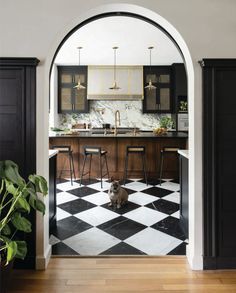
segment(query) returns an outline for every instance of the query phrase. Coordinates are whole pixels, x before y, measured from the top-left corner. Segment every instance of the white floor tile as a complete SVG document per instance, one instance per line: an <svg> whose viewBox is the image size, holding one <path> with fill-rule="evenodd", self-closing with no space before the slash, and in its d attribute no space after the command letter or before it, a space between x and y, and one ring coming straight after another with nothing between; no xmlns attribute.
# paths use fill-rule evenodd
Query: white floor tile
<svg viewBox="0 0 236 293"><path fill-rule="evenodd" d="M101 188L101 184L100 182L91 184L87 186L94 189L100 191L108 190L110 187L111 183L104 181L103 182L103 188Z"/></svg>
<svg viewBox="0 0 236 293"><path fill-rule="evenodd" d="M146 228L140 232L130 237L123 242L125 242L134 247L142 251L143 251L149 255L165 255L179 245L182 241L178 239L161 232L151 228Z"/></svg>
<svg viewBox="0 0 236 293"><path fill-rule="evenodd" d="M79 213L74 215L76 217L94 226L97 226L103 223L115 218L119 216L120 215L116 213L99 206Z"/></svg>
<svg viewBox="0 0 236 293"><path fill-rule="evenodd" d="M92 256L97 255L117 244L121 241L115 237L108 234L94 227L84 232L80 233L65 240L63 242L81 255L88 255Z"/></svg>
<svg viewBox="0 0 236 293"><path fill-rule="evenodd" d="M129 197L129 201L130 201L139 205L145 205L150 203L154 201L159 199L160 198L150 195L140 192L135 192L137 193L130 194Z"/></svg>
<svg viewBox="0 0 236 293"><path fill-rule="evenodd" d="M145 207L141 207L122 215L124 216L135 221L145 225L148 226L150 226L157 222L162 220L168 216L168 215L165 214L155 210Z"/></svg>
<svg viewBox="0 0 236 293"><path fill-rule="evenodd" d="M66 182L57 184L57 188L63 191L66 191L78 188L79 186L80 188L80 184L76 183L78 182L73 182L73 184L72 186L70 181Z"/></svg>
<svg viewBox="0 0 236 293"><path fill-rule="evenodd" d="M61 193L57 193L57 205L61 205L60 204L68 202L74 200L78 199L79 198L69 193L65 192L59 192Z"/></svg>
<svg viewBox="0 0 236 293"><path fill-rule="evenodd" d="M178 192L174 192L164 197L161 198L167 200L173 202L174 202L178 204L180 203L180 193Z"/></svg>
<svg viewBox="0 0 236 293"><path fill-rule="evenodd" d="M60 242L60 240L56 237L54 235L50 235L49 242L50 245L54 245Z"/></svg>
<svg viewBox="0 0 236 293"><path fill-rule="evenodd" d="M104 192L99 192L94 194L93 194L83 197L83 200L85 200L89 202L93 203L97 205L102 205L106 203L110 202L108 194Z"/></svg>
<svg viewBox="0 0 236 293"><path fill-rule="evenodd" d="M138 182L130 182L132 183L127 183L125 186L126 188L131 189L137 191L141 191L146 189L152 186L150 185L146 185L146 183Z"/></svg>
<svg viewBox="0 0 236 293"><path fill-rule="evenodd" d="M58 207L57 207L56 211L56 215L57 221L64 219L70 216L71 216L71 214L65 211Z"/></svg>
<svg viewBox="0 0 236 293"><path fill-rule="evenodd" d="M179 219L180 217L180 211L179 210L175 212L176 213L171 214L171 216Z"/></svg>
<svg viewBox="0 0 236 293"><path fill-rule="evenodd" d="M179 191L180 189L180 185L178 183L170 182L165 182L160 185L157 185L158 187L173 191Z"/></svg>

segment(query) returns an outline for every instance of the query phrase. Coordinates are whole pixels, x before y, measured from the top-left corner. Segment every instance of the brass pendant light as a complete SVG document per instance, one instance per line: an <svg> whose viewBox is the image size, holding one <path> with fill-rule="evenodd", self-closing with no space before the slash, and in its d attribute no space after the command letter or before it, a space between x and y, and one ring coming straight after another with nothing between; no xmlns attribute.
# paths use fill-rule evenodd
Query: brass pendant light
<svg viewBox="0 0 236 293"><path fill-rule="evenodd" d="M150 78L148 82L147 86L145 86L145 89L153 90L157 89L155 88L157 87L152 84L151 75L151 55L152 49L155 47L151 46L147 48L149 49L150 62Z"/></svg>
<svg viewBox="0 0 236 293"><path fill-rule="evenodd" d="M87 88L86 87L82 85L80 79L80 74L79 76L77 85L72 88L76 88L78 90L83 89ZM80 50L84 47L77 47L78 51L79 67L80 65Z"/></svg>
<svg viewBox="0 0 236 293"><path fill-rule="evenodd" d="M115 47L111 48L114 50L114 81L112 87L108 88L112 90L117 90L122 89L117 85L116 76L116 51L118 48L119 47Z"/></svg>

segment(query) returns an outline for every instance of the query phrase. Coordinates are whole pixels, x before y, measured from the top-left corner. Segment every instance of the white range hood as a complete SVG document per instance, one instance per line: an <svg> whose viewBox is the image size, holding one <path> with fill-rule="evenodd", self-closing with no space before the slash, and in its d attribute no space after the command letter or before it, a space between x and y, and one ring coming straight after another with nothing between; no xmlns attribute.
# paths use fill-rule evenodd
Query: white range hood
<svg viewBox="0 0 236 293"><path fill-rule="evenodd" d="M88 100L143 100L143 66L116 66L116 82L120 89L108 89L114 84L113 76L114 70L114 66L88 66L88 86L87 90L88 96Z"/></svg>

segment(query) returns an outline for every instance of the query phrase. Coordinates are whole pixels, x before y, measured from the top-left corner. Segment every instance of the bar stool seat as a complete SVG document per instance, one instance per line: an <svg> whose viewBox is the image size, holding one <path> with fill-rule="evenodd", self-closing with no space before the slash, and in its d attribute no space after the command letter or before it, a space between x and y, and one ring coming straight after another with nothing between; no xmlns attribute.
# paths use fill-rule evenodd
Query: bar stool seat
<svg viewBox="0 0 236 293"><path fill-rule="evenodd" d="M173 146L164 146L161 150L161 161L160 166L159 181L161 186L161 183L163 170L164 156L167 154L175 153L178 154L179 147Z"/></svg>
<svg viewBox="0 0 236 293"><path fill-rule="evenodd" d="M125 167L124 172L124 186L125 184L127 179L128 165L128 158L130 154L140 154L142 159L142 168L145 180L147 185L148 185L147 179L146 166L146 159L145 146L127 146L126 149Z"/></svg>
<svg viewBox="0 0 236 293"><path fill-rule="evenodd" d="M62 172L66 171L70 171L71 186L72 184L73 186L72 174L73 172L74 178L75 179L76 179L74 166L73 153L73 149L72 151L71 146L65 145L55 145L51 146L51 149L58 150L59 153L68 155L69 160L69 164L70 168L69 170L64 169L65 163L65 161L63 167L60 171L59 179L60 177L61 179Z"/></svg>
<svg viewBox="0 0 236 293"><path fill-rule="evenodd" d="M98 155L99 157L99 164L101 183L101 188L103 188L103 185L102 178L108 175L108 179L109 177L109 173L107 161L107 157L106 156L107 152L106 150L102 150L101 147L88 146L84 146L84 159L81 173L80 180L80 186L82 183L83 176L89 174L89 179L90 181L90 177L92 160L93 155ZM89 171L85 173L84 174L84 170L86 162L88 156L90 156L89 167ZM102 157L104 161L106 166L106 172L104 175L103 172Z"/></svg>

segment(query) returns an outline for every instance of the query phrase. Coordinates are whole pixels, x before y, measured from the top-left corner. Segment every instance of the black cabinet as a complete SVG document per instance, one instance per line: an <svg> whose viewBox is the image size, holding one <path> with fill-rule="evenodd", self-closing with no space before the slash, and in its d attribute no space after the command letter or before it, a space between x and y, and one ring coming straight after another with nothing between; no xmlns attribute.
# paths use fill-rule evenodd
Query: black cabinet
<svg viewBox="0 0 236 293"><path fill-rule="evenodd" d="M143 109L143 113L171 113L173 110L172 82L171 66L144 66L143 69L144 79L143 77L144 83L144 90ZM150 80L157 89L151 89L145 88Z"/></svg>
<svg viewBox="0 0 236 293"><path fill-rule="evenodd" d="M0 132L0 160L12 160L18 164L20 173L26 180L29 174L36 174L36 67L39 61L37 58L0 58ZM28 218L32 224L32 233L26 234L24 237L28 244L28 252L24 261L18 260L14 264L22 268L35 268L36 242L35 238L36 232L36 226L35 213L33 210L28 216Z"/></svg>
<svg viewBox="0 0 236 293"><path fill-rule="evenodd" d="M49 235L51 234L56 225L56 187L57 167L57 154L56 154L49 156Z"/></svg>
<svg viewBox="0 0 236 293"><path fill-rule="evenodd" d="M235 172L236 162L236 91L235 83L236 79L236 59L204 59L201 63L203 70L203 184L204 224L204 267L207 269L236 268L236 235L235 231L236 215L236 198L235 194L236 188Z"/></svg>
<svg viewBox="0 0 236 293"><path fill-rule="evenodd" d="M188 230L189 212L189 200L188 185L189 187L188 180L188 159L185 155L181 155L179 156L180 176L180 224L182 228L185 235L186 239L188 239Z"/></svg>
<svg viewBox="0 0 236 293"><path fill-rule="evenodd" d="M89 110L87 96L87 66L58 66L58 113L87 113ZM78 83L79 79L81 83L85 88L80 89L74 88Z"/></svg>

